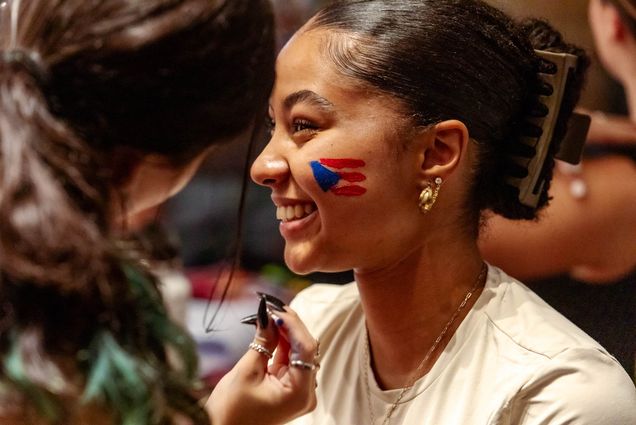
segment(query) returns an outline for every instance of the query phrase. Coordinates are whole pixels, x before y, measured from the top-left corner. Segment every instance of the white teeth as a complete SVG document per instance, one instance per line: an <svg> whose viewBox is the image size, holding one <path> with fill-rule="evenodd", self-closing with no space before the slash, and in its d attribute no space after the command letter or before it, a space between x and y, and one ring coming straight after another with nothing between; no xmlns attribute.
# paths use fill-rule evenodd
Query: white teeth
<svg viewBox="0 0 636 425"><path fill-rule="evenodd" d="M281 206L277 207L276 214L276 218L285 222L303 218L308 215L312 213L315 209L314 205L310 204L295 204L297 205Z"/></svg>
<svg viewBox="0 0 636 425"><path fill-rule="evenodd" d="M299 205L297 205L294 207L295 217L298 218L302 218L304 215L304 210L303 206Z"/></svg>
<svg viewBox="0 0 636 425"><path fill-rule="evenodd" d="M287 221L288 221L294 218L294 208L295 207L290 206L286 207L286 217Z"/></svg>

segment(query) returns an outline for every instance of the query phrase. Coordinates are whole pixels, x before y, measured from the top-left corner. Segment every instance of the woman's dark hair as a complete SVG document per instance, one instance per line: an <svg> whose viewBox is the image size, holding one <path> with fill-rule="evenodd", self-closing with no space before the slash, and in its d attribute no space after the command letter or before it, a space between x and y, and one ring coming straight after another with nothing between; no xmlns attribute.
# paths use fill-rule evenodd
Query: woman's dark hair
<svg viewBox="0 0 636 425"><path fill-rule="evenodd" d="M0 11L0 398L8 385L41 415L55 423L68 423L73 414L62 400L75 399L104 406L117 423L167 423L175 413L189 416L197 423L208 423L193 394L196 367L193 343L185 332L168 319L152 276L139 268L114 241L111 233L117 189L141 154L160 154L170 159L175 166L186 164L214 144L242 133L260 122L273 81L274 41L272 12L268 0L59 0L10 0ZM76 382L57 369L53 358L74 359L72 370L81 376ZM178 361L169 363L164 349L172 345Z"/></svg>
<svg viewBox="0 0 636 425"><path fill-rule="evenodd" d="M583 71L589 62L582 51L564 43L559 34L543 21L531 21L518 25L500 11L478 0L351 0L336 2L319 12L308 26L308 30L328 28L336 31L326 42L326 52L343 74L372 88L399 98L416 125L424 127L448 119L458 119L465 123L478 146L478 157L474 172L474 181L467 209L471 227L475 227L482 210L489 209L510 219L531 219L536 217L536 209L521 204L518 199L518 189L508 184L508 177L524 177L528 172L511 160L512 155L528 155L519 139L526 135L532 136L537 129L526 125L526 116L540 111L539 96L544 86L538 75L544 64L533 49L573 52L580 56L576 78L571 79L555 133L557 141L564 136L567 123L581 88ZM548 202L548 183L540 197L539 208ZM551 179L552 163L548 163L547 181Z"/></svg>

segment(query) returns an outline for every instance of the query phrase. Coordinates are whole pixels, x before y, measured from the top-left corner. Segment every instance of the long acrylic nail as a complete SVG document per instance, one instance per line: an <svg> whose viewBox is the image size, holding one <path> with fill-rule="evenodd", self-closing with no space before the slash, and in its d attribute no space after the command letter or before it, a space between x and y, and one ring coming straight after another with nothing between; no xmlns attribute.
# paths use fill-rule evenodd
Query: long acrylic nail
<svg viewBox="0 0 636 425"><path fill-rule="evenodd" d="M268 325L269 319L267 311L267 307L266 302L264 298L261 298L261 300L259 304L257 316L259 324L262 329L266 329Z"/></svg>
<svg viewBox="0 0 636 425"><path fill-rule="evenodd" d="M280 312L284 312L285 311L284 306L286 305L283 301L272 295L260 292L256 293L263 299L265 299L266 303L273 309Z"/></svg>
<svg viewBox="0 0 636 425"><path fill-rule="evenodd" d="M241 319L240 318L240 323L250 325L256 325L258 318L257 319L257 314L252 314L250 315L245 317Z"/></svg>

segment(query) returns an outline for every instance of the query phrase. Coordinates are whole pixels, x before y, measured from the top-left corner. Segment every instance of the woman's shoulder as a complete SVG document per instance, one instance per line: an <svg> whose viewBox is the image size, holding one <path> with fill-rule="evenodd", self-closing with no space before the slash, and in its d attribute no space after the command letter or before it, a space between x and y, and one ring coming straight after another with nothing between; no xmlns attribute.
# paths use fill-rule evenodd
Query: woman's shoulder
<svg viewBox="0 0 636 425"><path fill-rule="evenodd" d="M510 404L510 423L526 424L531 425L542 423L572 423L603 425L631 425L636 423L636 388L624 369L610 356L603 350L596 350L588 348L573 348L567 349L544 362L521 387ZM552 418L546 422L541 419Z"/></svg>
<svg viewBox="0 0 636 425"><path fill-rule="evenodd" d="M509 340L525 351L549 358L553 357L566 350L576 348L602 352L608 355L603 347L588 335L537 295L525 285L496 267L491 267L488 283L484 291L484 301L480 308L497 333L502 334Z"/></svg>
<svg viewBox="0 0 636 425"><path fill-rule="evenodd" d="M506 375L510 388L509 399L502 414L507 418L500 423L530 424L549 423L613 424L624 425L636 423L636 389L628 375L615 358L598 343L546 303L523 284L495 267L491 267L488 282L480 305L476 306L486 319L488 331L486 335L479 334L494 351L484 350L496 357L497 367L514 375Z"/></svg>

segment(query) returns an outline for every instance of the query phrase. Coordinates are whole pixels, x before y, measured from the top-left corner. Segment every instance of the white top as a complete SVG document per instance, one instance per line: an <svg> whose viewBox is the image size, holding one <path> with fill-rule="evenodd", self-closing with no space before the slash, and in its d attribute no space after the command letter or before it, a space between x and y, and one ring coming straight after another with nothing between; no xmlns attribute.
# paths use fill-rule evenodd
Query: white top
<svg viewBox="0 0 636 425"><path fill-rule="evenodd" d="M418 381L405 395L390 419L389 424L466 425L536 425L540 424L597 425L636 425L636 388L620 364L597 343L547 304L526 287L497 268L490 266L486 287L429 373ZM353 283L343 286L316 284L299 294L291 304L305 322L312 334L320 340L322 357L317 386L318 405L315 411L290 423L297 425L371 425L363 368L366 368L376 424L381 423L387 410L396 399L400 390L381 391L364 359L365 327L357 286Z"/></svg>

